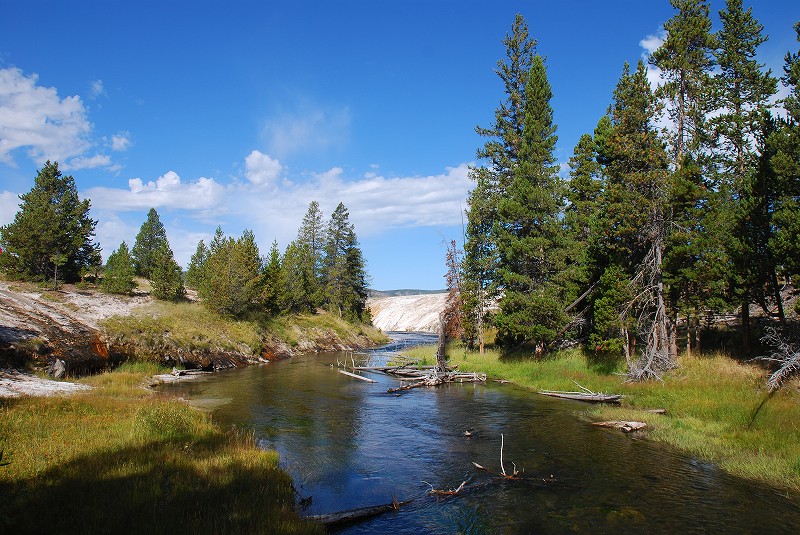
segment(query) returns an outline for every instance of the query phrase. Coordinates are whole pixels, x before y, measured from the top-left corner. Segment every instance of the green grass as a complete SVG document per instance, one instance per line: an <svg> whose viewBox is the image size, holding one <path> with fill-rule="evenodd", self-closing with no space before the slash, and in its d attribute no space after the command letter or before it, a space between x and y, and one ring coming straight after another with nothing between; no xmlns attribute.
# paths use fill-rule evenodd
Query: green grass
<svg viewBox="0 0 800 535"><path fill-rule="evenodd" d="M131 316L116 316L106 319L101 326L111 337L121 341L135 341L141 346L152 349L151 356L158 358L160 349L181 349L191 351L211 351L216 350L238 352L248 355L258 355L262 348L262 331L256 323L232 320L218 315L204 307L191 303L157 302L135 310Z"/></svg>
<svg viewBox="0 0 800 535"><path fill-rule="evenodd" d="M627 383L623 374L625 366L611 367L590 362L580 350L567 350L540 360L519 356L510 360L502 358L496 350L488 349L483 356L455 345L449 348L450 362L463 370L485 373L492 378L505 379L533 390L580 390L576 383L595 392L618 393L625 396L620 406L586 406L579 416L595 420L631 420L647 422L647 437L672 445L685 452L716 463L732 474L761 481L796 492L800 491L800 381L795 380L769 398L756 414L757 409L767 396L766 371L752 364L739 362L720 354L679 358L679 367L666 374L662 381ZM424 346L404 353L417 358L432 360L436 346ZM647 411L657 408L667 409L664 416Z"/></svg>
<svg viewBox="0 0 800 535"><path fill-rule="evenodd" d="M322 533L319 527L302 522L293 511L293 491L290 477L277 467L277 453L258 449L252 434L218 429L208 416L178 401L157 396L139 386L157 367L138 363L121 366L120 370L84 379L95 388L91 392L68 397L30 398L0 401L0 447L5 465L0 468L0 532L88 533L93 532L159 533Z"/></svg>

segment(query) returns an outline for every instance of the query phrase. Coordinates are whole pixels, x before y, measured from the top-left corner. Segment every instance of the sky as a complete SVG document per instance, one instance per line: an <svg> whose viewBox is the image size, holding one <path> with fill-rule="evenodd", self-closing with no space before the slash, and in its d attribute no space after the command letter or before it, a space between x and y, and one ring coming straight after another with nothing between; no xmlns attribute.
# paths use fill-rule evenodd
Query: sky
<svg viewBox="0 0 800 535"><path fill-rule="evenodd" d="M310 202L318 201L326 220L341 201L348 209L365 258L372 288L382 290L406 288L444 289L446 243L461 240L467 194L474 186L467 173L485 139L475 134L475 126L490 127L504 92L495 67L506 55L502 42L520 12L546 61L558 138L556 157L564 169L581 134L591 133L608 106L625 62L634 65L662 42L663 24L675 13L667 0L574 0L567 2L492 0L187 1L169 0L0 0L0 225L13 221L21 194L31 190L37 172L48 159L74 178L81 197L91 199L91 216L97 220L96 237L106 258L124 239L130 247L151 206L157 210L179 263L185 268L200 239L208 243L218 225L231 237L252 229L264 256L275 239L282 251L294 237ZM781 75L786 52L800 49L791 24L800 19L800 4L795 0L745 0L770 38L759 50L759 61ZM714 29L724 2L711 1Z"/></svg>

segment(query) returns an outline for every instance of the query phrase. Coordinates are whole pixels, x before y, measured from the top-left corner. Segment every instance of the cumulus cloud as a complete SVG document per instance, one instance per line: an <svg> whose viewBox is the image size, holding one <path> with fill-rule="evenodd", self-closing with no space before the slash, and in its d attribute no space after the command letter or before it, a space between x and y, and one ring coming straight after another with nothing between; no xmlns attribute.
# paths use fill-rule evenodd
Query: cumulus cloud
<svg viewBox="0 0 800 535"><path fill-rule="evenodd" d="M79 96L60 98L55 88L38 86L38 75L25 76L20 69L12 68L0 69L0 162L14 165L12 154L18 148L28 148L28 154L39 166L48 159L62 161L83 154L90 146L89 136L92 126L88 119L86 110Z"/></svg>
<svg viewBox="0 0 800 535"><path fill-rule="evenodd" d="M86 196L91 198L93 206L105 211L129 211L152 207L159 208L170 208L183 209L191 211L205 211L216 207L223 197L225 189L213 179L202 177L190 182L183 182L178 174L173 171L169 171L154 181L144 181L140 178L133 178L128 181L128 189L101 187L90 188L86 192Z"/></svg>
<svg viewBox="0 0 800 535"><path fill-rule="evenodd" d="M340 146L348 141L350 134L351 117L349 109L345 107L337 109L331 108L326 108L312 104L305 103L300 105L293 111L280 113L266 123L263 128L262 135L271 153L281 156L295 153L299 151L320 150Z"/></svg>
<svg viewBox="0 0 800 535"><path fill-rule="evenodd" d="M274 184L280 175L282 167L279 161L257 150L253 150L245 159L246 178L253 184L260 185Z"/></svg>

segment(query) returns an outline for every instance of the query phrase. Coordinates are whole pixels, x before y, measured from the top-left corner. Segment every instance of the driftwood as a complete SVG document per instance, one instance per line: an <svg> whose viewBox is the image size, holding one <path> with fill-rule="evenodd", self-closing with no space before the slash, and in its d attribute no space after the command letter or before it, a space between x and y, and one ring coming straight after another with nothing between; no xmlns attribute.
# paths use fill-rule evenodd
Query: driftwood
<svg viewBox="0 0 800 535"><path fill-rule="evenodd" d="M592 425L609 428L614 428L619 429L626 433L637 431L644 428L647 424L643 422L629 421L605 421L603 422L596 422L592 423Z"/></svg>
<svg viewBox="0 0 800 535"><path fill-rule="evenodd" d="M537 392L540 394L553 397L576 400L595 403L619 403L623 396L616 394L591 393L583 392L550 391L546 390Z"/></svg>
<svg viewBox="0 0 800 535"><path fill-rule="evenodd" d="M357 374L348 372L344 370L339 369L338 372L341 374L358 379L363 381L372 383L376 383L377 381Z"/></svg>
<svg viewBox="0 0 800 535"><path fill-rule="evenodd" d="M402 506L411 503L411 500L405 501L400 501L394 500L392 503L381 505L365 507L334 513L319 515L313 515L302 518L328 526L354 522L376 516L391 511L396 511Z"/></svg>

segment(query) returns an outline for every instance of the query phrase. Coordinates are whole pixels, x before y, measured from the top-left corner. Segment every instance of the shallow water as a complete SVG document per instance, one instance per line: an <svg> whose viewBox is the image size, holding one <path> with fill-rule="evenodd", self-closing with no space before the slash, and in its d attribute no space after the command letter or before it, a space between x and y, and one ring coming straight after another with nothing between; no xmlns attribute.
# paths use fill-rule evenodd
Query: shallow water
<svg viewBox="0 0 800 535"><path fill-rule="evenodd" d="M319 514L413 498L413 502L394 512L343 528L346 533L800 533L800 498L727 475L712 464L702 462L637 436L591 426L581 416L587 407L580 402L547 398L506 384L455 384L412 390L399 396L385 392L399 382L379 374L368 374L379 383L368 383L340 375L332 365L346 356L336 353L292 358L285 361L218 373L206 379L164 386L212 412L218 422L253 429L262 446L279 450L282 466L293 476L299 495L312 501L302 514ZM397 343L368 353L371 363L384 363L402 345L435 340L424 335L397 334ZM504 466L510 472L513 462L526 479L510 482L473 468L472 461L499 473L501 434L504 441ZM469 481L458 496L439 498L427 494L429 489L456 489L464 480Z"/></svg>

